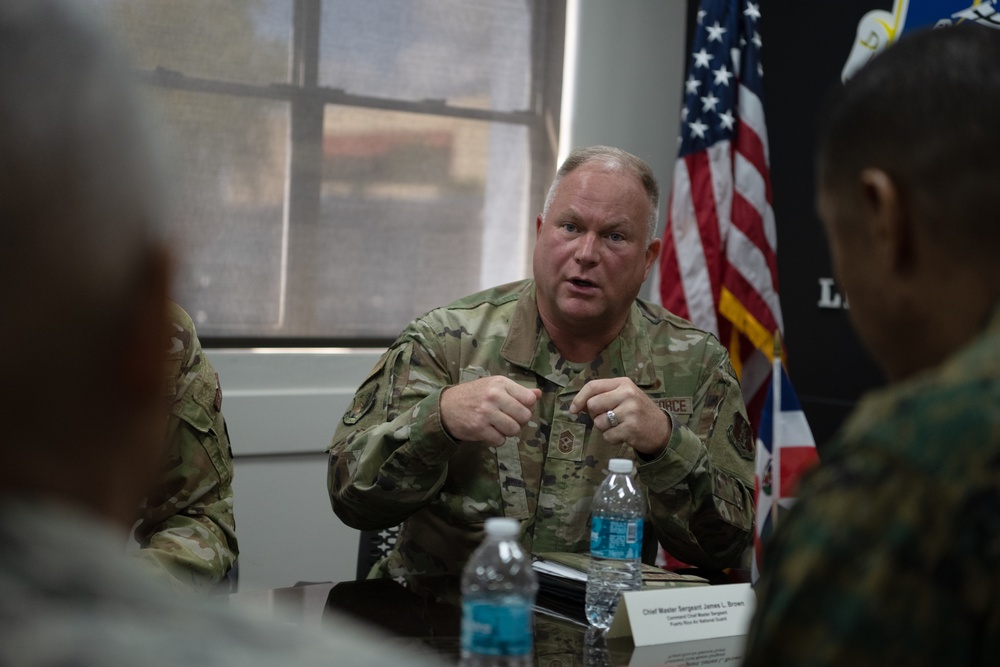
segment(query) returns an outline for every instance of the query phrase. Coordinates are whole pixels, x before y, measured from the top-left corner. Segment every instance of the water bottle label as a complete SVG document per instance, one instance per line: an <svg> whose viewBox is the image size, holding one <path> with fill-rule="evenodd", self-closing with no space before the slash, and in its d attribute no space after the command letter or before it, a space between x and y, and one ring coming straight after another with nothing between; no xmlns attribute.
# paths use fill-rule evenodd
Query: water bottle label
<svg viewBox="0 0 1000 667"><path fill-rule="evenodd" d="M641 557L641 550L643 531L643 519L607 517L593 516L591 526L591 554L600 558L619 559L637 559Z"/></svg>
<svg viewBox="0 0 1000 667"><path fill-rule="evenodd" d="M532 607L523 601L500 602L480 600L469 600L462 602L461 645L463 650L474 654L494 656L523 656L532 652Z"/></svg>

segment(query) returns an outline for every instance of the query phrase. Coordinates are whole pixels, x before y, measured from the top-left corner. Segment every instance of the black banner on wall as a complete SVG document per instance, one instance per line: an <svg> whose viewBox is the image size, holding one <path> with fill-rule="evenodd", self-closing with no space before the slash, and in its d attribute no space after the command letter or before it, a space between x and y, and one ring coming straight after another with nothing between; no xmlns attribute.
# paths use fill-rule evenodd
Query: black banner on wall
<svg viewBox="0 0 1000 667"><path fill-rule="evenodd" d="M836 2L761 2L757 3L761 12L762 61L764 72L764 104L769 142L773 203L778 236L778 275L790 374L820 449L842 422L863 392L883 383L881 374L858 340L848 319L847 301L834 282L824 233L815 209L815 186L813 158L818 111L831 88L840 84L841 74L856 39L859 22L869 10L893 10L893 0L840 0ZM689 0L689 36L697 19L698 1Z"/></svg>
<svg viewBox="0 0 1000 667"><path fill-rule="evenodd" d="M788 369L820 447L830 437L864 391L883 383L882 376L860 343L849 322L848 302L834 283L826 241L814 204L816 186L813 162L817 117L822 103L832 87L840 85L841 73L856 39L859 21L872 9L892 10L892 0L841 0L835 3L763 2L762 32L765 74L765 110L769 135L773 202L777 222L780 291L789 356Z"/></svg>

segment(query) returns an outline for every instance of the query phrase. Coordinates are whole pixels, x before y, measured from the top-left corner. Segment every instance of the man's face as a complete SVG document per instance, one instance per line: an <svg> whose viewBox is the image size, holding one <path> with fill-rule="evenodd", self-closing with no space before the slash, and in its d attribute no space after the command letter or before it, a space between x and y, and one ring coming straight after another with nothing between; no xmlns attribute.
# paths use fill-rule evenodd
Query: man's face
<svg viewBox="0 0 1000 667"><path fill-rule="evenodd" d="M598 163L582 165L561 179L544 221L540 215L536 222L536 245L533 258L533 268L537 289L539 311L547 327L585 332L616 332L623 326L630 308L659 250L659 241L647 242L647 221L652 212L649 198L638 179L628 173L611 170Z"/></svg>
<svg viewBox="0 0 1000 667"><path fill-rule="evenodd" d="M892 310L889 291L883 289L885 273L883 263L877 260L872 232L861 205L854 196L836 191L828 186L820 186L817 199L817 208L825 228L834 272L839 286L848 299L850 320L864 345L880 365L884 363L888 352L887 345L892 346L892 336L888 334Z"/></svg>

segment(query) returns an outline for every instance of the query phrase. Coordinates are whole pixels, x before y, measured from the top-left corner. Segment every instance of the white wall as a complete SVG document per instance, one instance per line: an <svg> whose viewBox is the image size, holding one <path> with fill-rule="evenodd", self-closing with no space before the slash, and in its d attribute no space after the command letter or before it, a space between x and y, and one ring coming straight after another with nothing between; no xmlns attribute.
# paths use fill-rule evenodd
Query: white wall
<svg viewBox="0 0 1000 667"><path fill-rule="evenodd" d="M653 169L661 188L659 219L662 230L676 155L685 61L686 0L568 0L567 45L575 51L575 64L568 64L564 78L564 93L569 93L569 117L564 110L561 129L560 156L573 148L601 144L619 147L645 160ZM570 37L576 15L576 40Z"/></svg>
<svg viewBox="0 0 1000 667"><path fill-rule="evenodd" d="M223 406L233 446L235 513L241 552L239 559L239 591L291 586L300 581L337 581L354 579L359 532L344 525L332 512L326 490L327 459L324 451L357 387L383 350L245 350L211 349L206 352L220 376L223 389Z"/></svg>
<svg viewBox="0 0 1000 667"><path fill-rule="evenodd" d="M239 591L289 586L300 581L340 581L354 578L359 533L341 523L332 512L326 492L326 458L323 453L358 384L374 364L381 350L264 351L213 349L207 353L220 375L224 396L223 409L229 425L235 458L235 510L241 550ZM571 0L569 32L576 33L576 67L570 69L572 98L563 102L571 110L562 140L563 149L600 143L615 145L644 158L654 169L663 190L660 217L662 224L674 157L682 86L685 0Z"/></svg>

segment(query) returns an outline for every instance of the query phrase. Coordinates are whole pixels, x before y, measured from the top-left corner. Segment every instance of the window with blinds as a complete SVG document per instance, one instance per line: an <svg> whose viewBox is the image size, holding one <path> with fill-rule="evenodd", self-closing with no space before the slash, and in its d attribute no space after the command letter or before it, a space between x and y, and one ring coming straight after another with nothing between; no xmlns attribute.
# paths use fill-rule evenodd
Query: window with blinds
<svg viewBox="0 0 1000 667"><path fill-rule="evenodd" d="M192 315L203 338L267 344L268 340L387 341L415 316L475 290L529 275L535 218L554 172L562 72L564 2L549 0L77 0L103 17L127 48L142 87L155 107L160 146L171 164L168 214L178 251L175 297Z"/></svg>

